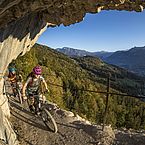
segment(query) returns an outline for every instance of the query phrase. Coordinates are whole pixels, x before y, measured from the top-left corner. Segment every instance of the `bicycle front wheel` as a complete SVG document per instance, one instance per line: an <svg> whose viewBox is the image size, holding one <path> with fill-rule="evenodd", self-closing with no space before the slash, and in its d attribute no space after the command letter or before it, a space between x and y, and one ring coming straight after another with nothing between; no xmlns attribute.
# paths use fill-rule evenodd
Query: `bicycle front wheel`
<svg viewBox="0 0 145 145"><path fill-rule="evenodd" d="M57 125L54 119L50 113L46 108L43 108L41 114L42 119L45 124L49 129L55 133L57 133L58 130Z"/></svg>

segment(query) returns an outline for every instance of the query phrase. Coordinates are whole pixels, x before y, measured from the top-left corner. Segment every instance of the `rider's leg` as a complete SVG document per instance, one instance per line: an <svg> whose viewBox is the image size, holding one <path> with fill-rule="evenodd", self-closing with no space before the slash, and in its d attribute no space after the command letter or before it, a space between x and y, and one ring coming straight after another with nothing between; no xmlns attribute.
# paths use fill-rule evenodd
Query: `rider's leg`
<svg viewBox="0 0 145 145"><path fill-rule="evenodd" d="M16 83L11 83L12 90L13 92L13 96L16 97L17 93L16 87Z"/></svg>
<svg viewBox="0 0 145 145"><path fill-rule="evenodd" d="M38 114L39 110L39 96L37 96L39 95L35 96L34 100L35 98L34 105L35 109L35 113Z"/></svg>
<svg viewBox="0 0 145 145"><path fill-rule="evenodd" d="M34 96L31 96L30 94L29 99L29 107L30 111L34 112L35 111L34 108Z"/></svg>

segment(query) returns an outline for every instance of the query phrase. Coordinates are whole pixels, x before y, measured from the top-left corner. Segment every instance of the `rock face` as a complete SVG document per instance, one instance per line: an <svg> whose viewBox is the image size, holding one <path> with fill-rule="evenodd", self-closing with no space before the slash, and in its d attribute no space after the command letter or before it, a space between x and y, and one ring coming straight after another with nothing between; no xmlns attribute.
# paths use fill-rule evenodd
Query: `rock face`
<svg viewBox="0 0 145 145"><path fill-rule="evenodd" d="M142 12L145 6L145 0L1 0L0 3L0 99L1 125L2 129L0 129L0 139L4 139L5 142L10 145L14 144L15 140L15 136L8 136L13 134L12 130L7 120L10 115L6 98L3 94L3 76L9 63L14 59L16 59L19 54L23 54L30 49L37 40L38 36L45 30L47 26L54 26L64 24L65 26L82 21L86 13L96 13L102 10L124 10Z"/></svg>
<svg viewBox="0 0 145 145"><path fill-rule="evenodd" d="M145 1L143 0L84 0L86 1L78 0L28 0L12 0L14 1L8 0L1 0L0 5L0 27L5 26L6 26L10 23L12 23L18 19L32 13L39 13L43 18L45 21L59 25L60 24L69 25L76 22L83 21L82 20L86 13L96 13L100 11L101 10L123 10L134 11L132 10L138 11L142 11L145 5Z"/></svg>

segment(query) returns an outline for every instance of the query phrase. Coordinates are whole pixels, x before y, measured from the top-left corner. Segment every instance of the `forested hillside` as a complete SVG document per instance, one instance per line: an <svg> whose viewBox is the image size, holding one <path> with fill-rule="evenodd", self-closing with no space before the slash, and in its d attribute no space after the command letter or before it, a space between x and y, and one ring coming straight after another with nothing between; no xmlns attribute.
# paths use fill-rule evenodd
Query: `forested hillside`
<svg viewBox="0 0 145 145"><path fill-rule="evenodd" d="M65 55L47 47L37 44L24 56L20 56L16 61L13 61L11 65L15 65L18 71L23 75L25 80L27 76L31 71L34 66L38 64L42 66L43 70L43 75L47 81L51 93L47 96L49 100L55 102L61 107L65 109L73 111L95 123L101 124L103 119L105 107L106 95L104 94L92 92L86 90L98 91L102 91L106 92L107 84L107 78L109 74L111 80L110 89L111 92L124 93L135 95L139 95L144 93L144 91L140 85L145 79L134 74L114 66L105 63L99 59L95 57L85 57L71 58ZM122 127L139 129L140 128L145 128L145 104L138 99L133 98L129 97L117 96L114 95L109 98L109 106L107 116L107 124L111 124L115 127Z"/></svg>

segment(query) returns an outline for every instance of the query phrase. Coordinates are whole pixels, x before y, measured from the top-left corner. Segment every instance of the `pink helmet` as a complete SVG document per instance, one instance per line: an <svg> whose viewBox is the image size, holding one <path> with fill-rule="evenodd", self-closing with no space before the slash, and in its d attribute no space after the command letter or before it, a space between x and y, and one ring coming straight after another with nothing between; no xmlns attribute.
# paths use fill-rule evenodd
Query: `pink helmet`
<svg viewBox="0 0 145 145"><path fill-rule="evenodd" d="M39 75L41 75L42 71L41 67L39 66L37 66L33 68L33 70L34 74Z"/></svg>

